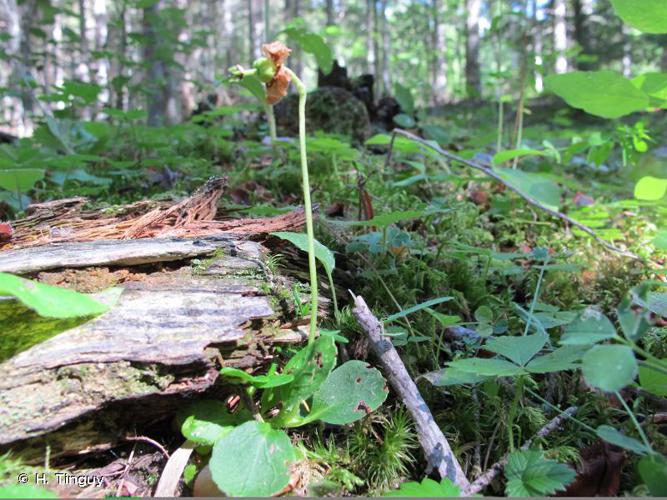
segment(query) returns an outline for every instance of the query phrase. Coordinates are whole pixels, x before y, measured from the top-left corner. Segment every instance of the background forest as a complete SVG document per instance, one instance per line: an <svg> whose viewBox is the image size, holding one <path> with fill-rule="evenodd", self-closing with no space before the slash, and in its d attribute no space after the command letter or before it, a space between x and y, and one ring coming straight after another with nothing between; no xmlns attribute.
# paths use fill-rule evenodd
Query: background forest
<svg viewBox="0 0 667 500"><path fill-rule="evenodd" d="M3 0L1 21L4 54L0 84L6 88L2 110L5 129L27 136L33 131L33 114L41 115L34 92L47 94L69 82L92 84L79 89L89 101L84 112L87 118L98 116L106 106L124 111L141 107L148 111L150 124L176 123L189 116L203 97L212 92L228 93L220 85L231 65L260 57L260 45L289 26L305 27L324 36L340 64L348 68L349 75L375 74L375 95L393 94L393 85L399 83L413 90L420 105L441 104L473 97L518 97L525 76L527 96L539 95L544 89L544 76L574 69L617 69L627 76L667 67L667 50L664 35L641 36L614 15L609 1L585 0L528 0L518 3L506 0L337 2L275 1L96 1L60 2L44 0ZM298 49L292 57L294 67L311 89L316 81L316 66ZM55 97L43 104L56 109L64 107ZM10 63L18 59L23 69Z"/></svg>
<svg viewBox="0 0 667 500"><path fill-rule="evenodd" d="M472 496L667 496L667 119L667 0L284 0L0 0L0 497L371 495L439 497Z"/></svg>

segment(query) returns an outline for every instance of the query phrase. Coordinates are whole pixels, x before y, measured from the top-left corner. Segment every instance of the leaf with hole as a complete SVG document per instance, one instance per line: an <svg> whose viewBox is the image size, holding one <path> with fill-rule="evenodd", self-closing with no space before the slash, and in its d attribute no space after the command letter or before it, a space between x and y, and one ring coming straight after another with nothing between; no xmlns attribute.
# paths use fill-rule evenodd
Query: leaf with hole
<svg viewBox="0 0 667 500"><path fill-rule="evenodd" d="M313 396L312 410L303 423L321 420L327 423L341 425L348 424L361 419L376 409L387 399L388 389L384 378L379 371L363 361L354 360L347 362L332 372L319 389Z"/></svg>
<svg viewBox="0 0 667 500"><path fill-rule="evenodd" d="M270 424L251 420L237 427L217 441L214 446L209 464L213 480L219 489L229 496L244 496L267 497L275 495L288 485L291 477L290 468L297 458L296 452L288 436L284 431L273 429Z"/></svg>

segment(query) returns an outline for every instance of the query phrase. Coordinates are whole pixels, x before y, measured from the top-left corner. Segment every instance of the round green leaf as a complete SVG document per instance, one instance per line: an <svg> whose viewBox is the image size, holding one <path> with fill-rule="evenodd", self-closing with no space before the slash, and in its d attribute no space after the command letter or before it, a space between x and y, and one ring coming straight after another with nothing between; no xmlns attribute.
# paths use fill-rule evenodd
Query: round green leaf
<svg viewBox="0 0 667 500"><path fill-rule="evenodd" d="M236 413L232 414L223 402L214 400L200 400L179 411L177 417L177 421L181 421L181 432L185 438L199 445L212 446L222 437L233 430L234 426L253 417L247 410L242 410Z"/></svg>
<svg viewBox="0 0 667 500"><path fill-rule="evenodd" d="M296 454L288 435L283 431L273 429L268 423L249 421L236 428L215 443L209 464L213 480L220 490L229 496L245 496L268 497L280 492L290 481L290 466L296 459Z"/></svg>
<svg viewBox="0 0 667 500"><path fill-rule="evenodd" d="M388 391L385 380L379 371L363 361L354 360L347 362L332 372L319 389L314 395L312 410L307 418L308 422L318 419L328 423L341 425L350 423L362 418L379 407L387 399Z"/></svg>
<svg viewBox="0 0 667 500"><path fill-rule="evenodd" d="M4 169L0 170L0 188L2 188L14 192L26 192L33 188L38 181L44 178L45 171L43 169L31 168L20 168L18 169Z"/></svg>
<svg viewBox="0 0 667 500"><path fill-rule="evenodd" d="M624 22L637 29L645 33L650 33L654 34L667 33L667 3L663 0L610 0L617 14Z"/></svg>
<svg viewBox="0 0 667 500"><path fill-rule="evenodd" d="M639 200L654 201L662 199L667 191L667 179L663 179L650 176L644 176L636 184L634 190L634 197Z"/></svg>
<svg viewBox="0 0 667 500"><path fill-rule="evenodd" d="M662 497L667 497L667 461L664 457L656 455L652 455L643 458L639 461L638 468L640 475L646 484L649 490L653 496Z"/></svg>
<svg viewBox="0 0 667 500"><path fill-rule="evenodd" d="M571 106L582 109L588 113L606 118L616 118L646 109L649 105L649 96L640 90L629 80L614 71L605 70L593 72L574 72L563 74L551 75L545 79L546 88L563 99Z"/></svg>
<svg viewBox="0 0 667 500"><path fill-rule="evenodd" d="M631 348L625 346L613 345L594 346L584 355L582 367L584 377L587 383L592 386L608 392L617 391L630 384L637 374L638 368L634 354Z"/></svg>

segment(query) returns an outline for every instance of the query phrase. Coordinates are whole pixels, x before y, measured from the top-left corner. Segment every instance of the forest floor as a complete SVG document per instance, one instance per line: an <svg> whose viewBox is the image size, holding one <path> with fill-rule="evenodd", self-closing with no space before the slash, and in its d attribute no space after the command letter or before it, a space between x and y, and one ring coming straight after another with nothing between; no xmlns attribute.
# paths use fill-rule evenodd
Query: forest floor
<svg viewBox="0 0 667 500"><path fill-rule="evenodd" d="M593 429L607 424L640 439L623 407L626 401L641 418L643 430L655 450L667 454L666 420L651 418L665 413L656 400L624 390L624 402L586 386L578 369L522 378L525 389L491 378L478 384L442 382L442 371L447 362L479 354L480 342L453 339L446 334L451 326L463 326L484 336L522 333L535 317L553 339L588 306L612 318L630 290L646 280L664 281L665 241L661 241L656 222L665 215L664 205L641 202L633 197L634 183L643 176L667 177L667 129L661 116L647 118L646 127L652 137L648 153L638 153L632 146L634 122L621 126L583 119L570 109L536 109L523 126L523 144L542 153L519 157L518 170L531 176L511 178L545 202L552 202L560 212L592 228L599 237L639 257L635 259L609 249L583 232L529 204L503 184L441 156L404 137L396 137L388 157L388 135L375 136L366 147L354 147L345 138L317 133L307 139L313 201L319 205L315 237L336 255L333 276L340 311L319 325L347 339L347 356L375 363L352 311L349 290L363 297L376 316L385 319L385 327L470 480L533 436L558 413L553 408L578 407L576 417L536 442L547 458L572 465L581 474L567 491L567 495L643 495L648 492L636 469L638 457L603 442ZM268 144L265 125L244 107L229 106L180 125L151 130L129 114L120 114L108 122L74 125L70 132L81 166L63 177L58 171L32 193L33 200L88 196L96 209L145 199L172 200L183 198L214 176L226 176L230 183L217 207L227 217L263 217L285 213L299 206L302 198L298 147L292 139ZM392 392L385 404L365 419L341 429L315 425L290 434L304 447L316 473L307 491L312 494L381 494L395 489L406 480L422 480L426 466L409 415ZM491 105L440 109L420 122L415 134L434 124L447 134L437 139L441 147L473 161L491 163L497 140L496 109ZM150 442L129 442L123 447L65 466L81 469L105 468L116 480L107 484L108 494L140 496L149 493L161 474L161 452ZM288 248L271 258L279 270L307 284L306 256ZM19 153L38 149L42 159L55 164L48 128L41 128L33 138L14 146ZM141 432L172 452L184 439L166 423L162 422ZM659 321L646 335L642 343L657 359L667 358L667 331ZM0 460L0 482L26 468L9 456ZM483 493L503 495L506 482L499 476ZM307 285L296 285L291 292L296 304L309 293ZM438 297L446 299L408 314L408 309ZM324 296L333 296L325 274L320 275ZM507 122L502 140L506 150L513 123ZM580 147L572 147L574 137L580 138Z"/></svg>

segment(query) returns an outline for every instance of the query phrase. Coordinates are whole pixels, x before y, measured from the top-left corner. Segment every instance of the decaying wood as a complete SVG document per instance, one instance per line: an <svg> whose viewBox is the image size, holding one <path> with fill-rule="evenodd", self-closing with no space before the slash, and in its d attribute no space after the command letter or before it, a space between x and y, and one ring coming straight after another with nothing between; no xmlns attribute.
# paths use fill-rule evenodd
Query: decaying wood
<svg viewBox="0 0 667 500"><path fill-rule="evenodd" d="M12 449L28 460L43 460L44 449L49 444L52 457L107 448L141 426L169 415L184 404L183 398L214 389L218 374L219 358L228 366L249 367L264 365L272 358L270 346L277 343L299 343L304 337L301 331L287 324L278 299L273 293L282 278L266 275L270 271L261 262L265 251L259 243L220 238L213 243L204 243L203 248L216 254L207 261L142 272L138 278L121 283L121 295L111 310L96 318L61 333L20 353L0 365L0 451ZM136 259L139 241L149 248L173 248L162 240L114 241L116 260L107 259L105 263L128 264L146 261L146 256ZM63 254L89 258L101 242L91 244L63 243L57 249ZM3 257L11 253L13 262L23 262L20 253L33 256L42 249L28 249L0 253ZM103 291L100 300L110 300L112 293ZM111 246L103 244L107 256L113 253ZM190 248L197 248L197 241L189 241ZM42 262L49 260L41 253Z"/></svg>
<svg viewBox="0 0 667 500"><path fill-rule="evenodd" d="M190 239L174 238L157 238L134 240L107 240L78 243L56 243L45 246L27 248L0 252L0 272L19 274L30 274L46 270L66 268L83 268L95 266L133 266L152 263L177 261L197 257L204 257L214 254L217 250L234 251L234 240L226 236Z"/></svg>
<svg viewBox="0 0 667 500"><path fill-rule="evenodd" d="M398 353L390 341L384 335L383 328L378 319L374 316L361 296L356 296L353 312L359 323L369 338L372 351L378 358L390 383L408 409L414 420L419 440L430 467L436 469L442 478L448 478L463 490L469 488L469 483L445 436L435 421L426 403L420 394L416 385L410 377Z"/></svg>
<svg viewBox="0 0 667 500"><path fill-rule="evenodd" d="M509 459L509 455L507 455L492 465L462 492L462 496L471 496L477 494L489 485L493 480L505 467ZM578 408L574 406L568 408L555 417L539 430L534 437L530 439L521 446L521 450L525 450L529 449L534 440L540 438L547 436L556 430L569 418L575 415Z"/></svg>
<svg viewBox="0 0 667 500"><path fill-rule="evenodd" d="M287 231L297 229L305 223L304 211L300 209L275 217L216 220L218 202L226 185L226 178L212 178L191 196L175 204L151 201L141 201L130 205L101 210L84 210L86 199L76 198L30 206L27 218L12 222L14 233L10 241L1 246L0 250L6 250L44 245L62 242L77 242L167 237L192 238L230 234L242 236L264 235L276 231Z"/></svg>

